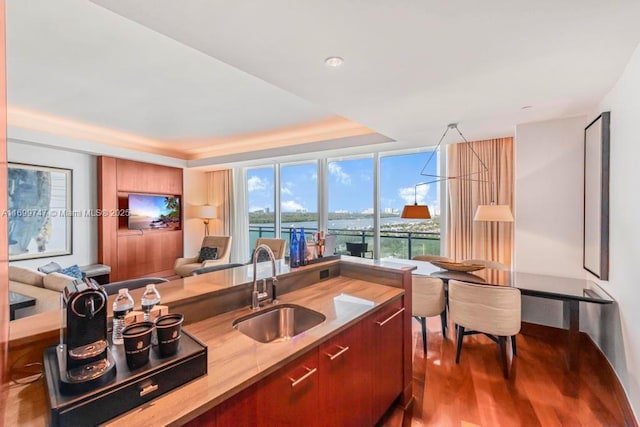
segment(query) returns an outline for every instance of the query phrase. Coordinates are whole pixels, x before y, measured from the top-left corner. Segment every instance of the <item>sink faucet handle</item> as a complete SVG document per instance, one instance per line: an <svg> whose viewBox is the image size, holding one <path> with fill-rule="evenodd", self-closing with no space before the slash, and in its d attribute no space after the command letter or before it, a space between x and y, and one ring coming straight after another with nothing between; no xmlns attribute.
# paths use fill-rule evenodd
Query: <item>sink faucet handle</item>
<svg viewBox="0 0 640 427"><path fill-rule="evenodd" d="M278 280L275 276L273 277L272 278L272 304L276 304L278 302L277 297L277 288Z"/></svg>
<svg viewBox="0 0 640 427"><path fill-rule="evenodd" d="M263 293L263 294L267 292L267 288L266 279L262 279L262 288L261 293Z"/></svg>

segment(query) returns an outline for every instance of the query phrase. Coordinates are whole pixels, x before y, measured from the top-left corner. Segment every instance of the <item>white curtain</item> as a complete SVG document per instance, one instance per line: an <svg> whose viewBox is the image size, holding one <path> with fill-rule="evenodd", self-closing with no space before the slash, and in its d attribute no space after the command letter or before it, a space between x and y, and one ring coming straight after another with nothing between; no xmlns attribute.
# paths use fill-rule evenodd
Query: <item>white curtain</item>
<svg viewBox="0 0 640 427"><path fill-rule="evenodd" d="M249 258L249 248L248 244L249 240L249 225L247 213L248 211L246 185L246 168L233 168L232 185L233 190L231 193L229 202L230 210L230 230L233 237L231 253L231 263L246 263Z"/></svg>

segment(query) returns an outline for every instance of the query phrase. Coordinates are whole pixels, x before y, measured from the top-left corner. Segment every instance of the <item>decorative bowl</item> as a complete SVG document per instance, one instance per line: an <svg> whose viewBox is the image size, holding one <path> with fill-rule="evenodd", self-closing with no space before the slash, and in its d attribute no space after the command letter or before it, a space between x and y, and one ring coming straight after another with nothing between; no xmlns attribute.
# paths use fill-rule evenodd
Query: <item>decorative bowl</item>
<svg viewBox="0 0 640 427"><path fill-rule="evenodd" d="M471 272L479 270L486 268L487 267L481 264L466 263L446 261L438 261L432 260L431 263L436 266L450 271L467 272Z"/></svg>

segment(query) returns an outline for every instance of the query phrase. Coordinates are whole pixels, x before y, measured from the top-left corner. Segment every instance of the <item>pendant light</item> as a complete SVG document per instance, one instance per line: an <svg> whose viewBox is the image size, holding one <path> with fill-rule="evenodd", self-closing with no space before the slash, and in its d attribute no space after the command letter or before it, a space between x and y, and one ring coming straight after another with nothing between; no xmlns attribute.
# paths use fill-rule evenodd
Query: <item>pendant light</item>
<svg viewBox="0 0 640 427"><path fill-rule="evenodd" d="M472 144L467 140L459 129L457 123L450 123L446 128L437 145L421 171L421 175L431 177L436 179L428 183L443 181L450 179L458 179L481 182L489 182L488 180L475 178L472 176L489 173L489 169L474 149ZM429 174L424 172L442 143L448 131L452 129L456 131L467 145L473 155L478 161L482 168L481 170L462 175L453 176ZM491 184L491 192L492 200L489 205L479 205L474 216L474 221L486 221L513 222L514 218L509 205L497 205L494 196L494 183L492 179Z"/></svg>
<svg viewBox="0 0 640 427"><path fill-rule="evenodd" d="M419 186L429 184L427 183L419 183L414 186L414 204L412 205L408 204L404 206L401 216L401 218L406 219L430 219L431 217L429 209L427 205L419 205L417 202L417 187Z"/></svg>

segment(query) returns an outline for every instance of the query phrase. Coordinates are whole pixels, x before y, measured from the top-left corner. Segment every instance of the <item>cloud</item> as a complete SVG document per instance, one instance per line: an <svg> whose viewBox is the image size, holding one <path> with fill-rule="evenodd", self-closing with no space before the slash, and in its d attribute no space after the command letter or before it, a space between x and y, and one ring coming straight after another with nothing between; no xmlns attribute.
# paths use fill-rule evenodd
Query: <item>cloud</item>
<svg viewBox="0 0 640 427"><path fill-rule="evenodd" d="M294 185L292 182L288 181L284 183L284 184L281 188L281 194L286 195L293 195L293 193L291 189Z"/></svg>
<svg viewBox="0 0 640 427"><path fill-rule="evenodd" d="M295 201L291 200L289 201L283 201L281 204L281 208L283 212L295 212L299 210L303 210L304 208L302 205Z"/></svg>
<svg viewBox="0 0 640 427"><path fill-rule="evenodd" d="M248 187L248 191L250 192L264 190L267 188L267 181L260 178L261 177L255 176L251 176L247 181Z"/></svg>
<svg viewBox="0 0 640 427"><path fill-rule="evenodd" d="M351 179L350 175L343 170L341 166L334 162L330 162L332 163L328 163L328 168L329 174L335 177L337 182L347 185L351 185Z"/></svg>
<svg viewBox="0 0 640 427"><path fill-rule="evenodd" d="M404 200L406 204L413 204L415 200L419 204L425 204L425 198L429 190L430 185L422 185L417 187L408 187L400 188L398 191L399 196Z"/></svg>

